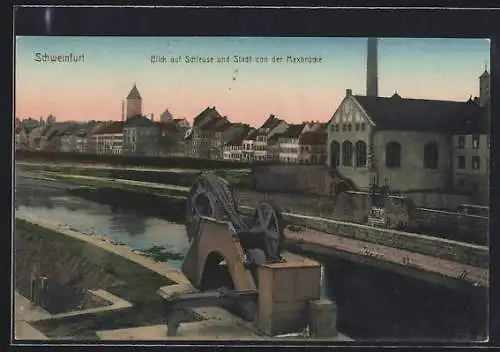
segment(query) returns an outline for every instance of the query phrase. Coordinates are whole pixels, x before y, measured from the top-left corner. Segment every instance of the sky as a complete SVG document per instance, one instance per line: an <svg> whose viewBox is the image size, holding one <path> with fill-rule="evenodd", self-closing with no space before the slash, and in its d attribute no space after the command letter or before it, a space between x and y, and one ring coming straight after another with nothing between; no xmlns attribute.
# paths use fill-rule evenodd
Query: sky
<svg viewBox="0 0 500 352"><path fill-rule="evenodd" d="M258 126L272 113L291 123L329 120L344 97L348 87L355 94L364 95L366 91L366 38L186 37L16 37L15 93L15 116L22 118L55 115L58 121L120 120L123 101L135 82L142 97L143 114L154 114L156 120L167 108L175 118L185 118L190 121L207 106L215 106L219 112L234 122L243 122ZM401 97L464 101L479 94L479 76L490 63L490 42L486 39L431 39L379 38L378 57L379 96L391 96L396 90ZM82 62L37 62L37 53L84 55ZM230 63L185 63L185 56L230 57ZM287 56L322 58L320 63L286 63ZM151 55L182 58L181 63L152 63ZM235 62L234 55L253 58L251 63ZM283 57L286 62L273 62L272 57ZM256 63L257 57L269 59L267 63Z"/></svg>

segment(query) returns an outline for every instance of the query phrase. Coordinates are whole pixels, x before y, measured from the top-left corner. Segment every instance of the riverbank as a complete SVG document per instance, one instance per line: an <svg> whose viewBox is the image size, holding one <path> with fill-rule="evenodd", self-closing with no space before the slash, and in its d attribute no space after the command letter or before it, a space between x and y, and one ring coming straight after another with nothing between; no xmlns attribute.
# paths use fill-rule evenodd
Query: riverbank
<svg viewBox="0 0 500 352"><path fill-rule="evenodd" d="M36 177L43 177L77 182L83 185L102 187L111 186L117 188L135 189L144 192L170 196L185 196L201 170L187 169L159 169L132 167L119 168L115 166L103 165L53 164L44 164L20 161L16 163L20 171L29 173ZM251 170L222 170L214 170L216 174L226 179L232 186L239 204L255 207L262 201L271 201L279 205L286 212L360 224L367 224L371 205L370 195L362 192L343 192L335 197L306 194L294 194L274 192L261 193L251 190L252 179ZM458 241L487 246L489 242L489 221L488 217L465 214L449 211L441 211L424 208L416 208L409 199L392 198L386 202L385 213L388 228Z"/></svg>
<svg viewBox="0 0 500 352"><path fill-rule="evenodd" d="M158 290L166 285L185 285L189 283L180 270L169 267L166 263L156 262L133 252L125 246L118 246L95 237L80 233L57 223L51 222L33 215L16 217L16 243L27 241L34 242L39 235L42 243L57 241L57 246L74 254L84 255L92 263L101 266L103 270L121 279L127 283L126 287L122 286L117 295L128 297L132 304L127 312L121 311L104 316L95 310L90 320L86 311L72 313L69 321L67 313L63 316L50 314L42 309L33 309L29 323L18 318L19 339L61 339L142 340L215 340L224 339L231 340L246 339L251 340L274 339L255 332L253 325L219 308L208 307L192 309L192 318L187 318L177 337L171 338L166 336L166 328L161 305L156 304L156 310L152 311L150 307L160 300ZM44 258L50 258L51 254L47 245L35 245L31 253L41 266L49 261L53 266L58 258L42 261L34 252L43 251ZM27 299L18 293L18 309L28 306ZM48 275L53 284L56 279L46 266L40 270ZM329 341L347 341L351 339L341 334ZM165 280L151 282L150 276L158 276ZM147 305L150 309L147 318L143 312ZM33 312L44 312L37 317L33 318ZM106 290L113 291L112 286L105 286ZM84 276L93 276L88 271ZM25 259L26 255L15 259Z"/></svg>

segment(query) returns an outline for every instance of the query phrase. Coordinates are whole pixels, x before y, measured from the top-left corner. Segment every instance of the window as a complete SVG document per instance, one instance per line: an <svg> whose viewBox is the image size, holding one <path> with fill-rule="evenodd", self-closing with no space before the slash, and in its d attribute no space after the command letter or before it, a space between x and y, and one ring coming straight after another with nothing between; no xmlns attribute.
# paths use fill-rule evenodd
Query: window
<svg viewBox="0 0 500 352"><path fill-rule="evenodd" d="M400 167L401 163L401 147L399 143L395 142L389 142L386 146L386 166L389 168L393 168Z"/></svg>
<svg viewBox="0 0 500 352"><path fill-rule="evenodd" d="M335 129L335 125L333 124L332 123L330 130L333 132Z"/></svg>
<svg viewBox="0 0 500 352"><path fill-rule="evenodd" d="M458 149L464 149L465 147L465 136L458 136Z"/></svg>
<svg viewBox="0 0 500 352"><path fill-rule="evenodd" d="M346 124L342 124L342 131L345 132L346 132L347 128L347 125Z"/></svg>
<svg viewBox="0 0 500 352"><path fill-rule="evenodd" d="M367 150L366 143L363 141L360 141L356 142L356 166L359 167L364 167L366 166L367 156Z"/></svg>
<svg viewBox="0 0 500 352"><path fill-rule="evenodd" d="M331 167L336 167L340 165L340 146L339 142L335 141L332 141L330 147L330 153Z"/></svg>
<svg viewBox="0 0 500 352"><path fill-rule="evenodd" d="M361 123L361 131L365 131L366 125L365 127L365 123Z"/></svg>
<svg viewBox="0 0 500 352"><path fill-rule="evenodd" d="M351 132L352 130L352 125L350 122L348 125L348 131Z"/></svg>
<svg viewBox="0 0 500 352"><path fill-rule="evenodd" d="M355 126L356 131L360 131L360 124L358 123L356 123L356 128Z"/></svg>
<svg viewBox="0 0 500 352"><path fill-rule="evenodd" d="M336 132L339 132L340 130L340 125L338 124L336 124Z"/></svg>
<svg viewBox="0 0 500 352"><path fill-rule="evenodd" d="M432 143L427 143L424 147L424 167L428 169L437 169L438 165L439 157L438 144L434 142L430 142Z"/></svg>
<svg viewBox="0 0 500 352"><path fill-rule="evenodd" d="M466 165L466 161L465 156L458 156L458 169L465 169Z"/></svg>
<svg viewBox="0 0 500 352"><path fill-rule="evenodd" d="M479 135L473 135L472 138L472 148L475 149L479 149L480 142L480 138Z"/></svg>
<svg viewBox="0 0 500 352"><path fill-rule="evenodd" d="M472 169L475 170L479 170L480 168L480 157L478 156L473 156L472 159Z"/></svg>
<svg viewBox="0 0 500 352"><path fill-rule="evenodd" d="M349 141L344 141L342 145L343 161L343 166L352 166L352 143Z"/></svg>

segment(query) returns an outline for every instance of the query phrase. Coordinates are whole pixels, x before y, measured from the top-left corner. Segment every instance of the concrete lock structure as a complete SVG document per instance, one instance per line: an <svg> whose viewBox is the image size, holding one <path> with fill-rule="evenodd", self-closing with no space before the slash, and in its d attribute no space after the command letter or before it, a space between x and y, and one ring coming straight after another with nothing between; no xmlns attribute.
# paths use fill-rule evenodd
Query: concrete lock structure
<svg viewBox="0 0 500 352"><path fill-rule="evenodd" d="M254 323L256 330L270 336L302 332L308 329L310 336L321 337L333 337L337 335L335 302L320 299L321 265L317 262L305 258L290 260L284 259L281 255L284 240L283 235L284 223L279 209L272 203L261 203L252 216L242 216L238 210L230 185L223 179L211 173L202 173L193 186L188 196L186 225L190 246L182 266L182 271L191 284L177 290L164 290L159 293L164 298L167 320L167 335L175 336L184 319L186 309L207 306L219 306L225 308L244 319Z"/></svg>

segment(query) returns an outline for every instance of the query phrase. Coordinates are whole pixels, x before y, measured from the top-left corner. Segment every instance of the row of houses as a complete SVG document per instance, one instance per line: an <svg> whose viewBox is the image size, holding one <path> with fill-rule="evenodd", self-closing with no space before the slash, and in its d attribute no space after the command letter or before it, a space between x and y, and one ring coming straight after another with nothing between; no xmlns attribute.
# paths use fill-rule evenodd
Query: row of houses
<svg viewBox="0 0 500 352"><path fill-rule="evenodd" d="M135 116L124 121L112 121L80 123L53 123L39 126L31 130L21 127L15 129L15 150L26 150L62 152L75 152L120 155L124 154L149 156L158 155L184 155L184 137L186 129L185 120L175 120L164 122L155 122L144 116Z"/></svg>
<svg viewBox="0 0 500 352"><path fill-rule="evenodd" d="M214 107L208 107L193 119L193 126L188 132L185 139L186 143L186 156L210 159L221 159L248 162L255 161L279 161L286 163L325 164L327 157L326 142L327 138L326 125L318 122L312 122L297 124L290 124L274 115L270 115L266 121L258 129L243 123L232 123L226 116L222 116Z"/></svg>

